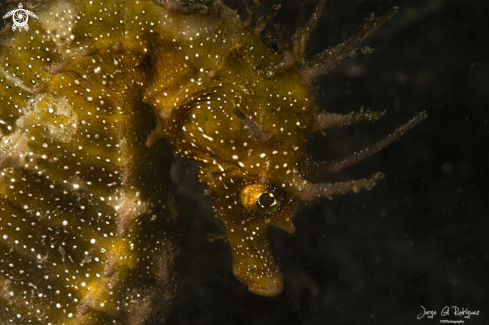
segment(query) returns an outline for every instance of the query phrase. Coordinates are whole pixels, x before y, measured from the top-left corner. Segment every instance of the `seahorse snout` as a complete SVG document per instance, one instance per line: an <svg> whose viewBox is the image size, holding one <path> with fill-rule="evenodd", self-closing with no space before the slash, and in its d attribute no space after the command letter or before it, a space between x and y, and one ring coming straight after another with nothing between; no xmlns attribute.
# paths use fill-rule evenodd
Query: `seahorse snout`
<svg viewBox="0 0 489 325"><path fill-rule="evenodd" d="M248 286L248 290L252 293L259 295L272 297L281 293L284 287L282 274L276 265L269 245L268 238L269 226L261 223L256 220L241 222L237 219L236 222L228 221L224 223L229 240L233 259L233 272L236 278Z"/></svg>
<svg viewBox="0 0 489 325"><path fill-rule="evenodd" d="M264 270L256 270L252 269L248 266L242 266L237 263L233 263L233 272L236 278L248 286L248 291L254 294L263 296L272 297L276 296L282 292L284 287L283 278L282 274L278 269L270 270L270 272L264 272Z"/></svg>

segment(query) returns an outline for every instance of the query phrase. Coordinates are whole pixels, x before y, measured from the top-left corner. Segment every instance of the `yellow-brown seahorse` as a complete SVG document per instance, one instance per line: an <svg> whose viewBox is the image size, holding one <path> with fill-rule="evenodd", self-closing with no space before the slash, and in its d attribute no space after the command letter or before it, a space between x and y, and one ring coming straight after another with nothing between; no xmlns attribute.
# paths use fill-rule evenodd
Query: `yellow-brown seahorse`
<svg viewBox="0 0 489 325"><path fill-rule="evenodd" d="M198 162L198 180L208 187L206 194L212 198L217 217L223 224L231 247L234 275L256 294L273 297L283 290L283 281L270 250L267 235L272 225L293 233L292 211L296 203L372 187L383 175L378 173L368 178L342 183L331 182L331 178L345 168L382 149L426 116L422 113L371 148L334 161L313 163L305 153L306 142L314 132L330 127L350 124L357 121L378 119L383 113L371 112L343 115L319 111L316 94L311 86L317 78L331 70L344 59L362 52L357 47L361 41L392 17L397 9L392 9L379 18L369 17L355 35L340 45L310 57L305 56L306 43L320 17L325 0L320 0L311 18L305 22L305 1L300 7L298 24L292 40L277 26L278 51L270 49L260 37L267 23L280 7L256 21L253 15L260 1L253 0L244 21L219 0L200 1L146 0L131 1L60 0L51 2L26 1L25 6L39 18L29 20L29 30L13 31L9 24L0 34L0 138L0 322L8 323L55 324L143 324L156 316L172 297L181 242L181 228L169 173L173 159L172 153L163 139L167 139L174 151Z"/></svg>

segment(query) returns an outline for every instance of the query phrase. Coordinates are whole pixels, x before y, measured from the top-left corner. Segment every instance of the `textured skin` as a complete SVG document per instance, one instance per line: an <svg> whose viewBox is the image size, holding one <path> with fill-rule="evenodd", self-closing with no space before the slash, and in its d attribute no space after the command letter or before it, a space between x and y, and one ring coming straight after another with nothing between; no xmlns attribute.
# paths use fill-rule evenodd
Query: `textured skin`
<svg viewBox="0 0 489 325"><path fill-rule="evenodd" d="M1 275L7 289L1 293L6 312L0 316L9 321L17 316L57 324L105 324L111 321L124 324L142 324L158 312L171 297L173 267L179 244L179 223L168 173L172 158L163 138L167 140L176 152L198 162L198 180L207 186L218 218L223 224L232 251L234 275L253 293L273 297L283 290L282 275L275 264L267 238L271 225L293 233L292 210L297 202L372 188L382 176L379 172L367 179L342 183L324 183L344 168L382 149L424 117L418 117L376 145L344 159L323 164L309 161L305 152L306 142L313 133L326 127L346 125L359 120L379 118L382 114L373 112L344 115L319 112L311 85L316 78L330 70L345 58L357 54L356 45L395 14L395 8L376 21L372 15L350 40L307 61L304 55L305 45L325 1L321 0L315 12L303 29L299 23L293 44L277 29L284 53L274 52L262 42L260 35L266 22L278 9L253 25L253 7L244 22L219 0L210 1L207 7L191 2L184 6L169 0L124 2L79 0L53 3L37 9L38 21L24 34L6 34L1 53L3 76L1 123L2 139L2 212L1 231L8 237L2 243L6 252ZM16 237L32 222L40 226L28 245ZM39 284L46 275L35 268L48 267L53 290ZM24 278L26 273L35 283L36 289ZM48 296L35 298L37 290Z"/></svg>
<svg viewBox="0 0 489 325"><path fill-rule="evenodd" d="M171 36L163 35L152 40L150 67L154 72L142 99L153 106L157 119L157 126L146 143L152 145L162 138L167 138L176 152L196 161L198 165L197 178L208 187L206 192L212 199L216 215L225 229L233 257L233 271L236 278L247 285L250 292L265 296L275 296L283 290L283 278L275 263L268 241L268 233L271 226L279 227L291 233L295 231L291 212L299 201L316 199L322 196L330 196L372 187L383 175L379 172L370 178L346 183L314 184L302 176L309 175L313 182L317 172L328 179L351 162L360 160L384 147L404 131L387 139L369 152L326 167L324 171L307 162L305 151L306 142L313 133L328 126L346 125L359 120L380 118L381 113L364 113L353 115L320 114L316 102L316 94L311 87L312 81L326 69L330 69L347 56L361 40L391 17L395 10L378 20L371 18L353 41L333 51L334 55L327 59L325 65L305 62L300 47L293 48L282 35L284 53L276 53L269 49L259 37L263 26L260 21L252 28L252 18L242 22L235 12L226 7L219 1L212 1L204 15L175 15L167 22L170 30L179 31ZM297 38L303 37L305 43L309 34L299 28ZM253 17L253 8L247 15Z"/></svg>
<svg viewBox="0 0 489 325"><path fill-rule="evenodd" d="M0 49L0 158L0 324L144 324L169 303L173 295L181 240L180 218L169 175L173 154L165 142L160 142L149 149L144 143L155 124L152 110L140 100L145 74L140 65L145 55L144 46L137 38L138 31L125 33L127 26L137 22L123 21L139 14L117 2L104 1L104 6L90 5L88 1L61 2L35 8L39 20L29 20L30 31L13 32L6 26Z"/></svg>
<svg viewBox="0 0 489 325"><path fill-rule="evenodd" d="M307 138L311 133L311 125L316 107L312 104L313 94L309 93L299 73L292 70L275 73L272 68L280 65L283 59L282 55L272 53L252 31L243 27L236 13L219 4L212 5L209 15L197 17L205 21L196 21L195 17L181 16L175 19L175 29L182 31L169 46L179 49L182 55L168 58L154 50L154 64L163 71L159 76L166 76L177 70L171 86L178 89L164 90L168 87L166 78L152 80L149 91L144 99L152 104L159 117L158 126L153 135L168 137L177 152L197 161L199 167L198 180L207 185L217 213L216 217L221 220L228 236L233 256L233 270L236 277L248 285L251 292L263 295L274 295L282 289L282 276L276 267L269 247L267 235L270 225L277 225L293 233L294 227L291 220L291 211L297 200L290 195L283 198L281 213L256 215L248 212L240 202L240 190L246 185L256 183L260 178L271 187L292 191L292 170L296 168L304 150ZM245 115L250 117L271 138L267 141L255 141L236 112L236 107ZM194 22L209 27L205 30L192 29ZM224 26L224 22L237 27L231 29ZM188 34L193 35L193 40L189 42Z"/></svg>

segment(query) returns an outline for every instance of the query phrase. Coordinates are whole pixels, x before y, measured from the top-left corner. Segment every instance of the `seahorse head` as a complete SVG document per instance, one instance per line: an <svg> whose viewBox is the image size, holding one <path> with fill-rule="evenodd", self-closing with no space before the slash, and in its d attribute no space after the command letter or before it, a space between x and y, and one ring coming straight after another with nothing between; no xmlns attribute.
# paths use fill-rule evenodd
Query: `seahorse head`
<svg viewBox="0 0 489 325"><path fill-rule="evenodd" d="M409 128L414 122L365 153L326 163L315 163L308 160L305 151L306 142L313 133L325 127L343 125L363 119L376 119L383 114L373 112L345 115L319 113L316 101L316 95L311 86L316 78L330 70L349 54L361 39L356 40L345 49L343 44L308 61L304 59L305 44L313 21L319 17L323 0L305 29L298 28L292 44L278 28L277 33L282 45L283 53L274 52L263 43L259 36L264 27L263 20L252 27L252 19L241 20L218 1L213 1L205 15L191 21L183 15L172 17L170 30L179 30L178 34L149 40L150 47L147 71L152 71L143 97L146 102L152 105L157 117L157 126L146 144L151 145L160 138L167 137L177 153L196 161L198 165L198 180L208 187L206 194L212 198L217 217L224 227L231 247L234 275L247 286L250 292L266 296L275 296L283 290L283 278L275 263L269 246L268 233L272 225L293 233L292 212L296 203L371 187L383 176L380 172L369 178L345 183L330 183L331 177L346 167L381 149ZM368 21L359 32L374 30L394 14L395 10L376 20ZM211 23L224 16L232 27ZM206 28L196 27L196 21Z"/></svg>
<svg viewBox="0 0 489 325"><path fill-rule="evenodd" d="M299 72L292 69L278 70L281 57L271 58L262 54L269 50L261 46L250 47L234 46L222 55L216 68L204 71L196 80L201 80L201 85L195 82L190 95L180 103L176 112L168 120L167 127L178 130L179 137L174 142L177 152L197 161L199 168L198 177L200 182L208 186L207 194L212 198L217 218L223 223L232 250L234 275L247 285L252 293L270 296L281 292L283 287L282 277L273 260L268 241L268 233L271 226L277 226L293 233L292 211L298 200L296 191L299 174L299 165L303 157L306 141L313 131L311 125L316 109L314 95L308 88Z"/></svg>
<svg viewBox="0 0 489 325"><path fill-rule="evenodd" d="M212 198L217 217L226 230L232 250L234 275L247 285L252 293L269 296L281 292L283 285L282 276L275 265L268 242L268 232L271 226L278 226L290 232L294 231L292 220L292 210L298 201L296 193L299 168L307 138L310 134L313 105L313 99L299 77L290 71L272 79L265 77L244 78L236 83L237 72L233 73L232 81L224 79L217 81L221 84L198 93L190 97L181 129L181 141L188 145L180 152L198 161L200 167L198 177L200 181L208 186L207 194Z"/></svg>

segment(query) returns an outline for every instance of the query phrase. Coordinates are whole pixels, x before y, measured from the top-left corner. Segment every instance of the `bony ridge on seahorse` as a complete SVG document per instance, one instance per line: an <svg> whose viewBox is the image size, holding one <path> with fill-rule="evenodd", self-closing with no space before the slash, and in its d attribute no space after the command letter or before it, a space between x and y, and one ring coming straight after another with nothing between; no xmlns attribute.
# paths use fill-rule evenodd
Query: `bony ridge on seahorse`
<svg viewBox="0 0 489 325"><path fill-rule="evenodd" d="M260 1L254 0L244 22L218 0L210 2L207 13L191 22L186 14L174 14L172 24L181 33L171 39L164 36L149 41L151 48L147 71L153 71L142 100L152 105L157 117L157 126L147 142L149 147L162 137L168 138L176 152L198 162L198 180L209 188L205 193L211 197L217 217L224 227L231 247L234 275L247 286L250 292L265 296L275 296L283 290L283 278L274 261L268 240L270 226L280 227L290 233L295 231L292 219L292 211L296 203L371 188L385 175L377 173L368 178L346 182L331 182L331 178L345 168L381 150L427 116L423 112L372 147L343 158L326 162L312 162L305 155L306 142L313 133L326 128L347 125L360 120L375 120L383 116L382 112L364 112L344 115L319 112L316 95L311 86L318 77L327 73L343 60L360 52L357 47L365 38L386 22L398 11L395 7L379 18L369 17L354 36L341 44L307 59L305 55L306 43L321 15L325 0L320 0L311 18L304 24L307 0L301 4L297 28L291 41L278 26L275 28L284 53L273 53L258 37L279 7L275 7L270 14L253 23L255 10ZM226 29L217 22L224 17L228 23L234 22L238 28ZM216 25L201 24L207 28L198 28L196 21L200 20L216 21Z"/></svg>

